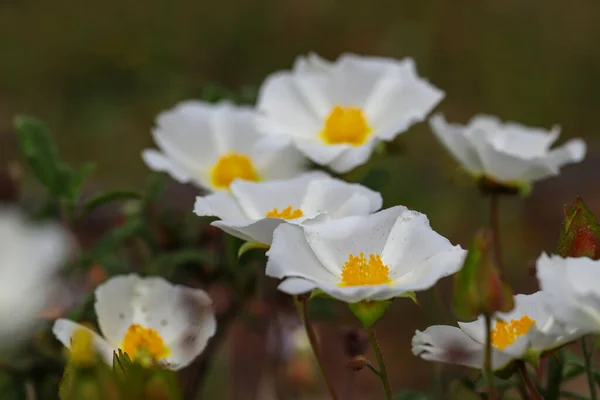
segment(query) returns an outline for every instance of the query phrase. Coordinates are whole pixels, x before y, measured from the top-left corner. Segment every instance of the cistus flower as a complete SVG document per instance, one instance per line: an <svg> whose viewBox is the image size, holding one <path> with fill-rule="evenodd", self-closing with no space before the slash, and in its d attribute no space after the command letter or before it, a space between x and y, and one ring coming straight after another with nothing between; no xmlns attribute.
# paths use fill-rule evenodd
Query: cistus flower
<svg viewBox="0 0 600 400"><path fill-rule="evenodd" d="M23 340L39 322L38 316L57 293L61 285L56 272L66 261L73 244L72 238L64 228L57 224L47 223L35 225L27 221L17 209L0 207L0 348L3 349Z"/></svg>
<svg viewBox="0 0 600 400"><path fill-rule="evenodd" d="M547 297L556 296L556 294L541 291L530 295L516 295L514 299L515 307L511 312L496 314L492 320L491 340L492 344L492 370L497 371L507 367L513 360L522 360L529 361L539 359L541 354L559 347L581 336L581 332L575 327L557 322L545 306ZM424 331L417 331L412 340L412 353L427 360L461 365L483 370L486 332L484 319L481 315L476 321L464 323L458 322L459 327L442 325L431 326Z"/></svg>
<svg viewBox="0 0 600 400"><path fill-rule="evenodd" d="M580 139L573 139L554 149L549 148L556 141L560 133L560 128L556 125L549 131L539 128L531 128L512 122L503 123L495 117L484 115L475 116L466 126L448 123L443 116L438 114L430 118L430 127L439 140L462 166L475 177L488 179L496 184L527 189L535 181L556 175L563 165L582 161L586 152L586 143Z"/></svg>
<svg viewBox="0 0 600 400"><path fill-rule="evenodd" d="M443 92L419 77L412 59L397 60L377 57L364 57L346 53L333 62L328 62L313 54L306 58L297 59L293 70L277 72L268 77L260 88L257 104L259 130L272 137L262 141L272 146L293 144L307 157L319 165L324 165L339 173L346 172L366 162L377 144L382 141L390 141L416 123L422 121L444 96Z"/></svg>
<svg viewBox="0 0 600 400"><path fill-rule="evenodd" d="M350 303L385 300L400 296L407 292L424 290L431 287L440 279L455 272L461 267L466 252L458 246L454 246L445 238L432 230L426 215L397 206L366 216L353 216L302 226L282 223L275 231L273 242L269 251L266 272L268 276L284 279L278 288L284 292L295 295L318 289L337 299Z"/></svg>
<svg viewBox="0 0 600 400"><path fill-rule="evenodd" d="M571 258L565 258L555 255L549 256L543 252L536 262L537 278L542 289L555 295L547 297L546 304L549 312L553 314L557 320L580 328L587 333L600 333L600 260L593 260L587 257Z"/></svg>
<svg viewBox="0 0 600 400"><path fill-rule="evenodd" d="M352 215L366 215L374 212L381 208L382 198L380 194L358 184L351 184L341 180L332 178L323 173L313 172L291 179L257 183L238 180L232 183L229 193L217 193L202 197L197 197L194 212L200 216L215 216L221 219L211 224L232 235L247 241L262 243L267 245L271 244L273 233L276 227L285 222L301 225L319 219L330 218L334 219Z"/></svg>
<svg viewBox="0 0 600 400"><path fill-rule="evenodd" d="M155 141L160 150L148 149L143 151L142 158L151 170L167 172L173 178L182 183L192 183L210 192L227 190L231 182L236 179L256 181L294 177L304 169L304 158L290 146L276 149L258 148L256 145L261 136L254 127L254 113L251 108L234 105L225 101L215 104L198 101L185 101L162 113L157 117L156 126L152 133Z"/></svg>
<svg viewBox="0 0 600 400"><path fill-rule="evenodd" d="M66 319L58 319L53 326L53 331L58 340L71 349L73 335L83 330L90 333L95 347L101 357L107 364L112 365L114 351L119 349L128 354L132 360L155 363L172 370L178 370L190 364L204 349L216 330L216 321L208 295L202 290L172 284L161 278L156 277L142 278L134 274L111 278L96 289L95 309L102 336L81 325Z"/></svg>

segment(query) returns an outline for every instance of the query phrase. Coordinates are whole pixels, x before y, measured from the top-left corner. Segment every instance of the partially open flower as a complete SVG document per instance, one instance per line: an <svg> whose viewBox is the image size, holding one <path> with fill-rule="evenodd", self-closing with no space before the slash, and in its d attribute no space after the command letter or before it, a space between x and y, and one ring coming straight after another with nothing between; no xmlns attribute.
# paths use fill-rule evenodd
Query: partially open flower
<svg viewBox="0 0 600 400"><path fill-rule="evenodd" d="M354 216L302 226L287 224L280 225L275 231L273 242L268 253L266 275L284 279L278 289L290 294L305 293L317 288L337 299L351 303L367 300L384 300L394 298L411 291L418 291L430 288L440 279L455 272L461 267L466 252L458 246L454 246L446 239L431 229L427 217L423 214L398 206L366 216Z"/></svg>
<svg viewBox="0 0 600 400"><path fill-rule="evenodd" d="M31 224L17 209L0 207L0 348L4 348L23 340L39 322L38 315L56 294L60 284L56 276L58 268L65 262L73 244L71 237L65 229L56 224Z"/></svg>
<svg viewBox="0 0 600 400"><path fill-rule="evenodd" d="M527 188L535 181L558 174L561 167L567 164L583 161L586 151L585 141L579 139L574 139L555 149L549 149L559 136L560 130L557 125L549 131L538 128L531 128L512 122L503 123L494 117L485 115L476 116L465 126L447 123L442 115L435 115L430 120L431 129L440 141L462 165L467 170L476 177L486 178L492 182L506 186Z"/></svg>
<svg viewBox="0 0 600 400"><path fill-rule="evenodd" d="M382 141L390 141L416 123L422 121L444 96L443 92L419 77L413 59L397 60L374 57L363 57L351 54L343 54L336 62L328 62L313 54L306 58L299 58L292 71L277 72L268 77L261 87L257 104L259 115L259 130L272 136L268 139L270 145L292 143L307 157L318 164L328 166L336 172L346 172L367 161L376 145Z"/></svg>
<svg viewBox="0 0 600 400"><path fill-rule="evenodd" d="M580 328L588 333L600 333L600 260L593 260L587 257L571 258L565 258L555 255L549 256L543 253L538 259L536 264L537 276L540 285L543 290L554 294L554 296L548 296L546 303L549 312L553 314L556 319Z"/></svg>
<svg viewBox="0 0 600 400"><path fill-rule="evenodd" d="M544 292L539 292L529 295L515 295L515 307L510 313L498 313L492 321L492 369L496 371L505 368L511 361L539 359L542 353L557 348L581 336L581 332L575 327L558 323L545 307L545 299L552 295ZM476 321L465 323L458 322L459 327L440 325L432 326L423 331L417 331L412 340L412 350L414 354L427 360L462 365L482 370L484 364L485 342L486 335L484 319L482 315Z"/></svg>
<svg viewBox="0 0 600 400"><path fill-rule="evenodd" d="M55 322L53 332L64 345L71 348L73 335L83 330L89 332L96 349L105 362L111 366L113 359L113 351L119 349L128 354L131 359L148 360L173 370L181 369L193 361L204 349L216 330L216 322L211 305L211 301L204 291L172 284L161 278L142 278L133 274L111 278L97 288L95 308L102 336L70 320L60 319Z"/></svg>
<svg viewBox="0 0 600 400"><path fill-rule="evenodd" d="M197 197L194 212L200 216L216 216L222 219L211 224L230 234L245 240L270 245L276 227L285 222L301 225L318 219L329 218L336 219L351 215L366 215L378 210L382 204L382 199L380 194L358 184L352 184L332 178L325 174L315 172L305 174L293 179L257 183L238 180L232 183L230 193L217 193L202 197Z"/></svg>
<svg viewBox="0 0 600 400"><path fill-rule="evenodd" d="M186 101L159 115L157 119L157 125L153 132L153 137L160 150L146 149L142 155L146 164L153 170L167 172L176 180L183 183L190 182L209 191L218 191L227 190L231 182L236 179L255 181L286 178L296 176L303 168L304 160L297 151L289 147L278 148L277 150L263 148L258 150L256 143L262 137L254 127L254 114L251 108L238 106L225 102L214 104L198 101Z"/></svg>

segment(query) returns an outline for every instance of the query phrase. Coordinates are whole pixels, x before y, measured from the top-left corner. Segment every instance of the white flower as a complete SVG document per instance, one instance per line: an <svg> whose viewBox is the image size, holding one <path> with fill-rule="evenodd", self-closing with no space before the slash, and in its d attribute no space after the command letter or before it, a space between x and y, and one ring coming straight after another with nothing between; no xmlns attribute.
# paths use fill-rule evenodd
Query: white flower
<svg viewBox="0 0 600 400"><path fill-rule="evenodd" d="M286 178L296 176L303 168L304 161L301 155L291 147L275 149L257 148L256 143L262 136L255 130L254 113L249 107L235 106L227 101L214 104L198 101L187 101L179 104L172 109L159 114L153 134L154 139L160 150L146 149L142 155L145 162L152 170L167 172L176 180L182 183L190 182L209 191L227 190L231 182L236 178L254 181Z"/></svg>
<svg viewBox="0 0 600 400"><path fill-rule="evenodd" d="M165 367L175 370L181 369L191 363L204 349L216 330L216 321L208 295L202 290L172 284L161 278L156 277L142 278L134 274L112 278L98 287L95 293L96 298L95 307L99 327L103 337L70 320L60 319L55 322L53 329L54 334L65 346L70 347L72 336L80 329L89 331L93 337L94 344L105 362L112 365L113 351L120 349L134 359L140 350Z"/></svg>
<svg viewBox="0 0 600 400"><path fill-rule="evenodd" d="M587 333L600 333L600 260L593 260L587 257L575 258L565 258L555 255L550 256L543 254L537 259L537 277L542 290L555 294L547 298L548 311L552 313L557 320L579 327Z"/></svg>
<svg viewBox="0 0 600 400"><path fill-rule="evenodd" d="M31 225L17 210L10 208L0 208L0 348L22 340L39 321L37 316L50 301L60 287L56 274L58 268L65 262L73 243L69 233L59 225L49 224Z"/></svg>
<svg viewBox="0 0 600 400"><path fill-rule="evenodd" d="M475 176L484 176L496 182L516 186L528 186L535 181L558 174L561 167L566 164L579 162L584 158L586 150L585 142L580 139L574 139L555 149L549 149L559 136L560 128L556 125L549 131L538 128L531 128L512 122L503 123L494 117L483 115L476 116L465 126L447 123L443 116L436 115L430 119L430 125L435 135L465 169Z"/></svg>
<svg viewBox="0 0 600 400"><path fill-rule="evenodd" d="M418 76L412 59L399 60L343 54L334 64L312 54L305 58L298 58L292 71L277 72L268 77L261 87L257 103L259 129L272 137L262 142L269 142L273 145L293 143L301 152L317 164L326 165L337 172L346 172L367 161L377 143L391 140L414 124L423 120L442 98L444 93Z"/></svg>
<svg viewBox="0 0 600 400"><path fill-rule="evenodd" d="M573 340L582 334L577 329L557 322L544 306L546 297L557 295L540 291L530 295L515 295L515 307L510 313L499 313L492 321L492 367L494 371L504 368L513 360L526 360L539 357L542 353L556 348ZM412 340L412 353L427 360L456 364L482 369L484 364L485 335L485 323L482 315L476 321L465 323L458 322L459 327L440 325L428 327L424 332L417 331Z"/></svg>
<svg viewBox="0 0 600 400"><path fill-rule="evenodd" d="M232 235L247 241L270 244L272 240L274 230L282 223L287 222L300 225L325 218L339 218L351 215L366 215L378 210L382 204L382 199L380 194L358 184L350 184L338 179L334 179L323 173L313 172L291 179L257 183L238 180L231 184L230 193L217 193L202 197L197 197L194 212L200 216L217 216L221 221L215 221L211 224Z"/></svg>
<svg viewBox="0 0 600 400"><path fill-rule="evenodd" d="M458 246L454 246L446 239L431 229L427 217L423 214L398 206L366 216L354 216L303 226L282 224L275 231L272 245L269 251L266 272L268 276L284 279L278 289L290 294L301 294L317 288L340 300L352 303L364 300L380 300L389 299L410 291L418 291L430 288L440 279L457 271L462 265L465 251Z"/></svg>

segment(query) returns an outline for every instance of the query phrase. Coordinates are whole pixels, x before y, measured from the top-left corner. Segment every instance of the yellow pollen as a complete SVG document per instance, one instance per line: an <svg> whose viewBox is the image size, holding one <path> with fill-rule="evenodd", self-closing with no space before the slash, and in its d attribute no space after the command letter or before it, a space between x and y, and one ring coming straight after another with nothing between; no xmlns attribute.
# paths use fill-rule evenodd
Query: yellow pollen
<svg viewBox="0 0 600 400"><path fill-rule="evenodd" d="M84 329L79 329L73 333L71 340L71 346L70 359L77 364L84 365L92 364L96 358L96 353L93 344L92 334L88 331Z"/></svg>
<svg viewBox="0 0 600 400"><path fill-rule="evenodd" d="M390 283L388 266L384 265L379 255L370 254L368 261L362 251L359 256L349 255L348 261L343 265L341 274L342 280L339 286L349 286L370 285L374 285Z"/></svg>
<svg viewBox="0 0 600 400"><path fill-rule="evenodd" d="M128 329L124 337L121 347L123 352L127 353L132 360L135 359L138 352L144 352L152 357L154 361L158 361L168 356L170 352L159 335L155 330L143 327L138 324L133 324Z"/></svg>
<svg viewBox="0 0 600 400"><path fill-rule="evenodd" d="M302 217L303 213L301 209L294 209L291 205L279 211L277 207L272 210L266 213L266 217L286 219L293 219Z"/></svg>
<svg viewBox="0 0 600 400"><path fill-rule="evenodd" d="M228 189L231 182L237 178L250 181L256 181L260 180L251 160L246 155L237 153L230 153L220 157L212 169L211 176L211 182L214 187L221 189Z"/></svg>
<svg viewBox="0 0 600 400"><path fill-rule="evenodd" d="M366 140L371 132L371 128L368 125L363 112L360 108L354 107L345 107L336 105L325 120L324 128L320 135L324 142L331 145L336 144L350 144L354 146L362 145Z"/></svg>
<svg viewBox="0 0 600 400"><path fill-rule="evenodd" d="M509 322L501 321L497 321L494 329L492 329L491 338L493 346L500 349L504 349L516 341L521 336L527 333L531 327L536 322L526 315L517 320L513 319Z"/></svg>

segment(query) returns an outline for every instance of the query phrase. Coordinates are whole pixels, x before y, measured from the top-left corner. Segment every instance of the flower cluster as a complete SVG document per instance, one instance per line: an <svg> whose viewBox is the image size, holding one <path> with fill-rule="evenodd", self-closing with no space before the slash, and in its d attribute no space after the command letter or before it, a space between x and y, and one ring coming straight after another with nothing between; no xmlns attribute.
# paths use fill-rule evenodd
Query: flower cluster
<svg viewBox="0 0 600 400"><path fill-rule="evenodd" d="M150 169L168 173L175 181L194 184L201 191L192 209L198 217L215 217L211 225L247 243L243 247L267 249L265 275L278 280L278 290L295 297L315 353L318 346L310 326L307 303L318 296L345 302L364 327L379 361L379 371L360 354L353 354L352 369L371 368L382 381L388 400L391 396L387 374L373 328L393 299L405 297L416 301L416 293L432 288L439 280L459 272L473 293L454 293L459 297L472 297L474 322L458 322L456 326L431 326L414 334L411 351L424 359L504 372L516 363L537 362L543 356L585 335L600 333L600 261L594 259L600 226L579 202L568 210L559 255L541 255L537 261L537 276L542 290L530 295L518 294L498 307L505 293L502 278L490 265L470 276L466 268L480 258L433 230L427 215L400 205L384 208L381 194L370 188L329 174L343 174L367 162L376 148L381 148L414 125L425 120L445 94L417 74L413 59L398 60L343 54L334 62L312 54L297 59L291 70L273 73L261 85L255 107L236 105L230 102L186 101L158 115L152 134L158 149L145 149L141 156ZM54 336L71 351L71 359L87 364L94 354L109 366L121 365L123 353L137 364L176 371L187 366L206 349L212 337L219 334L217 303L205 290L169 283L164 276L143 276L131 273L112 277L96 287L94 309L100 333L67 318L58 318L53 325ZM560 133L557 126L548 131L500 121L493 116L477 116L466 126L448 123L440 114L428 119L433 133L468 173L490 187L509 189L492 195L530 188L535 181L558 174L562 166L583 160L587 147L581 139L573 139L555 149L550 148ZM64 260L69 241L57 227L30 228L13 212L0 210L0 236L4 245L0 254L0 339L30 328L31 315L39 312L53 285L41 285ZM245 295L247 282L237 276L250 273L234 266L227 273L234 276L238 296ZM25 311L10 321L9 313L17 301ZM19 292L44 286L25 302Z"/></svg>

